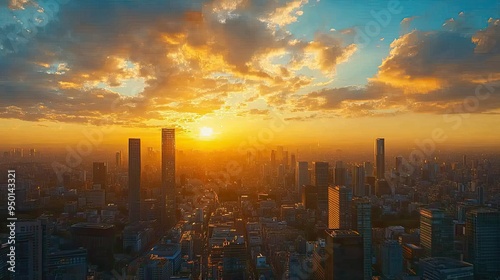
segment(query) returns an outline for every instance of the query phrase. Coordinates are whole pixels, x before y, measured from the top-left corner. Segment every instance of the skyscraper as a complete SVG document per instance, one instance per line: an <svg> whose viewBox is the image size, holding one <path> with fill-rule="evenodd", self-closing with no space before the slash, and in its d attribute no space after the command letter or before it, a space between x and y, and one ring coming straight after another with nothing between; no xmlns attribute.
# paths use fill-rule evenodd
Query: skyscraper
<svg viewBox="0 0 500 280"><path fill-rule="evenodd" d="M318 208L322 211L328 211L328 182L329 166L328 162L313 162L313 178L312 183L316 186L318 198Z"/></svg>
<svg viewBox="0 0 500 280"><path fill-rule="evenodd" d="M374 176L374 168L373 163L369 162L365 162L364 161L363 166L365 170L365 175L366 177L370 177Z"/></svg>
<svg viewBox="0 0 500 280"><path fill-rule="evenodd" d="M304 185L308 185L310 184L309 179L308 162L300 161L296 163L295 174L295 180L296 190L300 195L302 192L302 188L303 190Z"/></svg>
<svg viewBox="0 0 500 280"><path fill-rule="evenodd" d="M382 273L385 278L383 279L398 279L403 273L403 257L402 248L398 241L394 240L386 240L382 245L381 251L382 257L381 259L382 263Z"/></svg>
<svg viewBox="0 0 500 280"><path fill-rule="evenodd" d="M466 229L465 261L472 263L474 266L474 272L476 279L494 279L494 277L500 275L500 217L500 212L495 209L483 207L471 210L466 213Z"/></svg>
<svg viewBox="0 0 500 280"><path fill-rule="evenodd" d="M444 211L437 209L420 209L420 244L424 251L424 257L448 257L453 255L453 247L454 237L452 220L450 218L446 217Z"/></svg>
<svg viewBox="0 0 500 280"><path fill-rule="evenodd" d="M47 232L46 221L39 219L34 220L25 220L17 221L15 227L16 237L15 241L16 253L16 270L14 279L44 279L44 275L46 271L48 264L47 251L48 253L48 236Z"/></svg>
<svg viewBox="0 0 500 280"><path fill-rule="evenodd" d="M176 202L175 171L175 129L162 128L162 182L161 203L162 210L161 217L161 223L163 227L170 227L175 225L176 221Z"/></svg>
<svg viewBox="0 0 500 280"><path fill-rule="evenodd" d="M102 189L106 190L107 184L107 164L103 162L93 162L93 184L96 185L100 185Z"/></svg>
<svg viewBox="0 0 500 280"><path fill-rule="evenodd" d="M372 234L371 211L371 204L369 200L364 198L355 198L351 203L351 214L352 220L351 225L352 229L358 232L362 236L363 240L363 247L364 255L363 259L364 273L364 280L372 280Z"/></svg>
<svg viewBox="0 0 500 280"><path fill-rule="evenodd" d="M325 279L340 280L346 279L355 280L363 280L363 262L359 260L363 259L363 241L359 233L351 230L327 230L326 249L327 258L325 261Z"/></svg>
<svg viewBox="0 0 500 280"><path fill-rule="evenodd" d="M223 279L245 280L249 278L248 271L248 267L247 246L245 241L244 236L235 236L234 240L228 241L223 242L223 258L222 262L223 270Z"/></svg>
<svg viewBox="0 0 500 280"><path fill-rule="evenodd" d="M140 139L130 138L129 141L129 161L128 165L129 171L128 177L129 181L129 219L130 223L137 223L140 219L140 193L141 171L141 146Z"/></svg>
<svg viewBox="0 0 500 280"><path fill-rule="evenodd" d="M353 174L354 182L353 184L354 196L362 197L367 195L367 191L365 189L365 181L366 183L365 176L365 170L363 166L362 165L358 165L353 167Z"/></svg>
<svg viewBox="0 0 500 280"><path fill-rule="evenodd" d="M122 155L121 151L117 151L119 152L116 152L115 157L115 167L118 169L122 167Z"/></svg>
<svg viewBox="0 0 500 280"><path fill-rule="evenodd" d="M350 213L351 209L352 191L348 188L344 186L330 186L328 189L328 206L329 210L328 215L328 229L350 229L351 218Z"/></svg>
<svg viewBox="0 0 500 280"><path fill-rule="evenodd" d="M79 223L71 226L70 230L74 246L75 245L87 249L88 259L91 264L96 265L101 269L111 269L114 263L113 252L114 254L115 231L115 226L108 224L86 223Z"/></svg>
<svg viewBox="0 0 500 280"><path fill-rule="evenodd" d="M385 155L384 138L377 138L375 142L375 161L376 167L375 165L376 171L376 178L377 180L384 179L385 169Z"/></svg>
<svg viewBox="0 0 500 280"><path fill-rule="evenodd" d="M346 167L342 161L337 161L335 166L334 175L334 185L342 186L346 185L347 173Z"/></svg>

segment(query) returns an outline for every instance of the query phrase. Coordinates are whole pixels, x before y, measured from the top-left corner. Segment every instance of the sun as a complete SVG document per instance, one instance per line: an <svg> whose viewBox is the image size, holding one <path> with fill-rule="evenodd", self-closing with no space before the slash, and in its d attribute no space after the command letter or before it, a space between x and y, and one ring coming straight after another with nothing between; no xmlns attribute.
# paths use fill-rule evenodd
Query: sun
<svg viewBox="0 0 500 280"><path fill-rule="evenodd" d="M213 129L209 127L204 127L200 128L200 136L203 137L211 137L213 134Z"/></svg>

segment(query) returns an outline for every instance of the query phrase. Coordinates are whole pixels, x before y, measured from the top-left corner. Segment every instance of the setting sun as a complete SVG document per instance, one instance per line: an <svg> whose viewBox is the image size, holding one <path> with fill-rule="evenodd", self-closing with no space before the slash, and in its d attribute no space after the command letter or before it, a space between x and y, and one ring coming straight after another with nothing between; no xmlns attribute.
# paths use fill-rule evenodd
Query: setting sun
<svg viewBox="0 0 500 280"><path fill-rule="evenodd" d="M213 134L213 129L209 127L202 127L200 130L200 136L203 137L211 137Z"/></svg>

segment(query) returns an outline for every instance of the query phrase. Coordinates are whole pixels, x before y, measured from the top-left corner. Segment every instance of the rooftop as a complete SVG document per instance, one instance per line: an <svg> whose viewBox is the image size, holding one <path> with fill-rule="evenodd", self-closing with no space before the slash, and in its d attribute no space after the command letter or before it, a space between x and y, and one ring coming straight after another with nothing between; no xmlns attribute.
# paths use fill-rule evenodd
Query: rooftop
<svg viewBox="0 0 500 280"><path fill-rule="evenodd" d="M114 225L110 224L98 223L78 223L71 226L73 228L77 228L96 229L109 229L114 228Z"/></svg>

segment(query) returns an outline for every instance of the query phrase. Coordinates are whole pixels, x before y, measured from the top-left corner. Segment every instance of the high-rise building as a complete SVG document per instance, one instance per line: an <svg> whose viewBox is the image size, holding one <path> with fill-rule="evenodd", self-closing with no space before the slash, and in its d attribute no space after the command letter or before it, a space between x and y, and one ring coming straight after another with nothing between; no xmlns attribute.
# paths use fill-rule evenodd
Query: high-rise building
<svg viewBox="0 0 500 280"><path fill-rule="evenodd" d="M295 182L296 190L299 194L302 193L302 190L305 185L309 185L310 184L309 179L308 162L300 161L296 163L295 174Z"/></svg>
<svg viewBox="0 0 500 280"><path fill-rule="evenodd" d="M465 254L465 261L472 263L474 266L474 272L476 279L495 279L495 276L500 276L500 212L496 209L481 207L467 212L466 216L465 239L466 237Z"/></svg>
<svg viewBox="0 0 500 280"><path fill-rule="evenodd" d="M223 247L223 258L222 262L223 266L223 279L229 279L244 280L248 279L249 275L248 271L249 267L247 255L247 247L243 236L236 236L233 240L224 242Z"/></svg>
<svg viewBox="0 0 500 280"><path fill-rule="evenodd" d="M402 156L398 156L396 157L395 158L395 167L396 173L397 175L401 175L403 172L403 158Z"/></svg>
<svg viewBox="0 0 500 280"><path fill-rule="evenodd" d="M70 230L73 240L74 245L87 249L88 259L91 264L96 265L101 269L111 269L114 263L114 259L113 255L114 251L114 241L115 229L114 225L89 223L79 223L71 226Z"/></svg>
<svg viewBox="0 0 500 280"><path fill-rule="evenodd" d="M365 189L366 180L365 179L365 171L364 167L360 165L357 165L353 167L353 174L354 182L353 184L354 196L361 197L365 196L367 195L367 191Z"/></svg>
<svg viewBox="0 0 500 280"><path fill-rule="evenodd" d="M347 170L343 162L341 161L337 161L335 166L334 175L334 185L343 186L347 184Z"/></svg>
<svg viewBox="0 0 500 280"><path fill-rule="evenodd" d="M317 191L315 186L311 185L305 185L302 189L302 197L301 201L305 208L307 209L316 210L317 208Z"/></svg>
<svg viewBox="0 0 500 280"><path fill-rule="evenodd" d="M312 183L316 186L318 198L318 208L322 211L328 211L328 184L329 166L328 162L313 162L313 178Z"/></svg>
<svg viewBox="0 0 500 280"><path fill-rule="evenodd" d="M368 177L373 177L374 175L374 168L373 163L369 162L365 162L364 161L363 166L365 170L365 176Z"/></svg>
<svg viewBox="0 0 500 280"><path fill-rule="evenodd" d="M141 172L141 146L140 139L131 138L129 141L129 161L128 165L129 191L129 219L130 223L134 223L139 222L140 218L140 194Z"/></svg>
<svg viewBox="0 0 500 280"><path fill-rule="evenodd" d="M394 192L388 182L384 179L379 179L381 180L376 180L375 185L375 195L380 197L381 196L386 195L390 195Z"/></svg>
<svg viewBox="0 0 500 280"><path fill-rule="evenodd" d="M344 186L330 186L328 189L328 229L350 229L351 221L351 215L350 217L352 195L352 191L348 188Z"/></svg>
<svg viewBox="0 0 500 280"><path fill-rule="evenodd" d="M175 129L162 128L162 188L161 197L165 203L160 202L163 208L161 216L161 221L162 227L173 227L176 223L176 205L175 166Z"/></svg>
<svg viewBox="0 0 500 280"><path fill-rule="evenodd" d="M355 198L351 203L351 214L352 220L351 225L352 229L358 232L362 236L363 240L363 247L364 255L363 259L364 275L365 280L372 280L372 233L371 210L371 204L369 200L364 198Z"/></svg>
<svg viewBox="0 0 500 280"><path fill-rule="evenodd" d="M363 240L358 232L350 230L327 230L326 246L325 275L325 279L338 280L344 279L359 280L364 279L363 272L364 272L362 258L363 260Z"/></svg>
<svg viewBox="0 0 500 280"><path fill-rule="evenodd" d="M386 240L382 245L381 251L382 273L385 279L399 279L403 272L403 257L402 248L398 241L394 240Z"/></svg>
<svg viewBox="0 0 500 280"><path fill-rule="evenodd" d="M38 280L45 279L44 276L47 268L48 237L46 220L37 219L35 220L27 220L17 221L15 229L16 235L15 245L16 249L16 268L15 279L30 279Z"/></svg>
<svg viewBox="0 0 500 280"><path fill-rule="evenodd" d="M424 251L424 257L449 257L453 256L453 248L454 236L452 220L448 217L446 217L444 212L439 209L420 209L420 244Z"/></svg>
<svg viewBox="0 0 500 280"><path fill-rule="evenodd" d="M122 155L121 151L117 151L119 152L116 152L115 157L115 167L119 169L120 168L122 167Z"/></svg>
<svg viewBox="0 0 500 280"><path fill-rule="evenodd" d="M477 201L479 205L484 205L484 186L478 186L477 189Z"/></svg>
<svg viewBox="0 0 500 280"><path fill-rule="evenodd" d="M107 188L107 164L103 162L93 162L93 185L100 185L102 190Z"/></svg>
<svg viewBox="0 0 500 280"><path fill-rule="evenodd" d="M429 280L447 280L451 279L460 280L474 280L474 274L473 265L469 263L457 260L451 258L439 257L434 258L428 258L420 259L420 269L422 273L422 279Z"/></svg>
<svg viewBox="0 0 500 280"><path fill-rule="evenodd" d="M385 155L384 138L377 138L375 142L375 158L376 178L378 180L383 179L385 178L384 173L385 175Z"/></svg>

